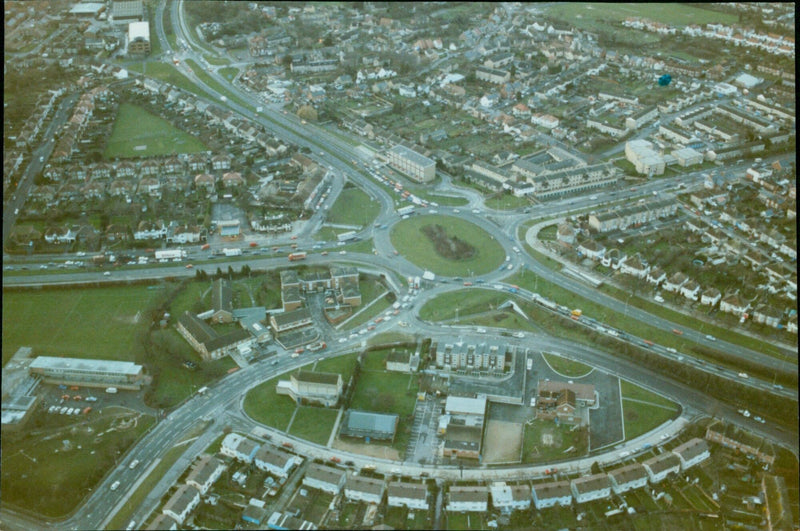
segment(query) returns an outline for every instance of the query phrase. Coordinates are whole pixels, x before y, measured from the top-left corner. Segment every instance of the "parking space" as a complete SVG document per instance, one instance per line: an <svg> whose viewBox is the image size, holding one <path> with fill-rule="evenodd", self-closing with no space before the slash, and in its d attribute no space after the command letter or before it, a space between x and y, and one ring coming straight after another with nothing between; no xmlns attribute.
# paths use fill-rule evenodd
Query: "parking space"
<svg viewBox="0 0 800 531"><path fill-rule="evenodd" d="M438 425L440 413L444 403L439 400L425 400L417 402L411 432L411 438L405 453L405 460L416 463L431 462L436 456L439 442L438 431Z"/></svg>

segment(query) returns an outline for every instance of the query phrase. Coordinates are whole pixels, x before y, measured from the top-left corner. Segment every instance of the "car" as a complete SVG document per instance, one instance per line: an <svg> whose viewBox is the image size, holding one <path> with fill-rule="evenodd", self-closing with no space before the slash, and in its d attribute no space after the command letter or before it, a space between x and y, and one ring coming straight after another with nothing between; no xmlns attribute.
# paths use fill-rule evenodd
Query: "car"
<svg viewBox="0 0 800 531"><path fill-rule="evenodd" d="M139 460L135 460L131 462L129 466L129 469L134 469L139 464Z"/></svg>
<svg viewBox="0 0 800 531"><path fill-rule="evenodd" d="M105 276L110 276L111 274L111 272L107 271L102 274Z"/></svg>
<svg viewBox="0 0 800 531"><path fill-rule="evenodd" d="M705 335L705 338L710 341L716 341L716 338L714 336L710 335Z"/></svg>
<svg viewBox="0 0 800 531"><path fill-rule="evenodd" d="M738 375L740 378L747 379L749 378L749 375L747 373L743 372L739 372Z"/></svg>
<svg viewBox="0 0 800 531"><path fill-rule="evenodd" d="M683 335L683 331L682 331L678 329L672 329L672 332L678 335Z"/></svg>
<svg viewBox="0 0 800 531"><path fill-rule="evenodd" d="M16 208L14 212L14 215L18 215L19 213L19 208Z"/></svg>
<svg viewBox="0 0 800 531"><path fill-rule="evenodd" d="M186 264L185 268L188 269L189 269L193 268L193 264Z"/></svg>
<svg viewBox="0 0 800 531"><path fill-rule="evenodd" d="M454 213L458 214L459 212L460 214L460 210L458 209L454 209L453 212Z"/></svg>
<svg viewBox="0 0 800 531"><path fill-rule="evenodd" d="M338 253L341 255L346 255L347 253L347 251L345 250L343 250Z"/></svg>
<svg viewBox="0 0 800 531"><path fill-rule="evenodd" d="M117 490L117 489L120 485L120 481L116 481L110 486L110 490L113 491Z"/></svg>
<svg viewBox="0 0 800 531"><path fill-rule="evenodd" d="M291 354L291 358L297 358L301 355L295 352Z"/></svg>
<svg viewBox="0 0 800 531"><path fill-rule="evenodd" d="M343 337L341 338L339 338L338 342L341 343L343 343L347 341L347 338Z"/></svg>
<svg viewBox="0 0 800 531"><path fill-rule="evenodd" d="M596 195L592 195L591 197L590 195L590 200L597 200L597 196Z"/></svg>
<svg viewBox="0 0 800 531"><path fill-rule="evenodd" d="M524 338L525 336L526 335L522 332L516 332L512 335L516 338Z"/></svg>
<svg viewBox="0 0 800 531"><path fill-rule="evenodd" d="M512 265L514 264L510 264L507 266L507 270L512 270L514 266Z"/></svg>

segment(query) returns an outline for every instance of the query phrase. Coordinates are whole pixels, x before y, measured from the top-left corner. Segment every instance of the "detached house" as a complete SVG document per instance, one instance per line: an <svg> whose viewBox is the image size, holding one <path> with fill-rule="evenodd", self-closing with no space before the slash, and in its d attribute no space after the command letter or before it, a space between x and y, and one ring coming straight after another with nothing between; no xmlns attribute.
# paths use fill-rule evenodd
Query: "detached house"
<svg viewBox="0 0 800 531"><path fill-rule="evenodd" d="M247 438L235 433L230 433L225 436L222 442L220 449L220 453L248 464L252 462L259 448L258 444Z"/></svg>
<svg viewBox="0 0 800 531"><path fill-rule="evenodd" d="M576 249L579 254L596 261L600 260L604 257L606 249L602 244L590 239L579 244Z"/></svg>
<svg viewBox="0 0 800 531"><path fill-rule="evenodd" d="M666 273L661 269L657 267L653 267L646 277L647 282L652 284L658 286L666 280Z"/></svg>
<svg viewBox="0 0 800 531"><path fill-rule="evenodd" d="M700 304L707 305L713 307L719 302L721 298L721 294L718 289L711 287L701 293Z"/></svg>
<svg viewBox="0 0 800 531"><path fill-rule="evenodd" d="M720 302L720 311L737 315L742 315L750 309L750 304L742 299L737 293L733 293L722 298Z"/></svg>
<svg viewBox="0 0 800 531"><path fill-rule="evenodd" d="M667 279L664 283L662 287L665 291L676 293L679 292L680 288L689 281L688 277L681 272L676 272Z"/></svg>
<svg viewBox="0 0 800 531"><path fill-rule="evenodd" d="M680 288L680 293L687 299L696 301L700 292L700 286L695 280L690 280Z"/></svg>

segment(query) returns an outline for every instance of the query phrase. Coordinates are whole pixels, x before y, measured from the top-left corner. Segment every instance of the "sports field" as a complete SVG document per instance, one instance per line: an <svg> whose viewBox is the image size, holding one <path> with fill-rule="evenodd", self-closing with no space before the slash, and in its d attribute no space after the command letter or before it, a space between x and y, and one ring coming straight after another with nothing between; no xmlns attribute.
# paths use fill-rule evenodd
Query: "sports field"
<svg viewBox="0 0 800 531"><path fill-rule="evenodd" d="M139 332L147 331L149 324L145 316L150 302L162 291L149 289L145 286L96 289L70 289L37 292L25 291L4 291L2 304L3 312L2 356L3 364L22 346L32 347L35 354L56 356L133 361Z"/></svg>
<svg viewBox="0 0 800 531"><path fill-rule="evenodd" d="M668 3L569 3L552 5L543 10L547 14L568 21L579 27L610 21L620 22L629 17L638 17L675 26L683 26L691 24L704 25L710 23L722 23L726 24L735 23L738 19L736 15L714 11L684 4Z"/></svg>
<svg viewBox="0 0 800 531"><path fill-rule="evenodd" d="M168 155L178 153L193 153L207 150L206 146L196 138L176 128L164 119L151 114L142 108L129 104L121 104L104 155L106 159Z"/></svg>
<svg viewBox="0 0 800 531"><path fill-rule="evenodd" d="M391 242L400 254L413 263L436 274L449 276L456 275L468 276L485 274L496 268L503 262L505 254L501 246L483 229L469 222L452 216L436 215L418 215L402 221L394 226L391 233ZM473 251L471 255L457 253L452 256L443 255L440 249L424 231L437 226L442 228L446 236L442 237L440 243L443 247L457 249L459 242L467 244Z"/></svg>

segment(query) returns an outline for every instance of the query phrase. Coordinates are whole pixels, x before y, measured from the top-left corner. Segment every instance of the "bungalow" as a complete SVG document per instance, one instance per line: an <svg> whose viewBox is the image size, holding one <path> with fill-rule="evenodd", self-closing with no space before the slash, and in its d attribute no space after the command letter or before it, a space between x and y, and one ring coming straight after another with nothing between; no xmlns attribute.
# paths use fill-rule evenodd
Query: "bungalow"
<svg viewBox="0 0 800 531"><path fill-rule="evenodd" d="M532 490L532 498L536 509L539 510L557 505L564 507L571 505L572 501L572 493L569 481L553 482L534 484Z"/></svg>
<svg viewBox="0 0 800 531"><path fill-rule="evenodd" d="M678 456L673 453L669 453L665 453L647 460L643 464L646 469L651 484L659 483L671 473L678 473L681 468L681 462Z"/></svg>
<svg viewBox="0 0 800 531"><path fill-rule="evenodd" d="M712 307L716 305L721 299L721 294L719 290L713 287L710 287L701 293L700 303L704 305L708 305Z"/></svg>
<svg viewBox="0 0 800 531"><path fill-rule="evenodd" d="M195 487L185 484L180 486L177 490L163 506L162 513L182 525L191 512L200 502L200 493Z"/></svg>
<svg viewBox="0 0 800 531"><path fill-rule="evenodd" d="M406 507L417 510L428 510L429 507L427 486L423 483L412 483L396 481L388 483L388 506L393 507Z"/></svg>
<svg viewBox="0 0 800 531"><path fill-rule="evenodd" d="M504 482L495 482L490 486L490 490L492 497L492 503L493 507L504 512L510 512L516 510L525 510L530 507L531 499L531 488L527 485L509 485Z"/></svg>
<svg viewBox="0 0 800 531"><path fill-rule="evenodd" d="M248 464L252 463L255 456L259 449L259 445L253 441L236 433L228 433L225 437L222 442L220 449L220 454L231 457Z"/></svg>
<svg viewBox="0 0 800 531"><path fill-rule="evenodd" d="M289 474L293 467L298 466L302 463L302 458L267 444L263 444L258 450L254 456L254 464L260 469L278 477L288 478Z"/></svg>
<svg viewBox="0 0 800 531"><path fill-rule="evenodd" d="M348 500L359 501L366 503L377 505L381 503L386 486L383 480L367 477L348 474L345 484L345 496Z"/></svg>
<svg viewBox="0 0 800 531"><path fill-rule="evenodd" d="M216 458L205 454L196 464L186 479L186 484L195 488L204 496L216 480L221 476L222 472L226 469L226 465Z"/></svg>
<svg viewBox="0 0 800 531"><path fill-rule="evenodd" d="M673 449L672 453L678 457L680 461L680 466L681 470L685 470L709 458L711 453L705 440L696 437Z"/></svg>
<svg viewBox="0 0 800 531"><path fill-rule="evenodd" d="M453 486L449 490L449 497L447 505L447 511L472 512L487 512L488 508L488 490L482 486L465 486L461 487Z"/></svg>
<svg viewBox="0 0 800 531"><path fill-rule="evenodd" d="M571 480L571 491L577 503L583 503L594 500L607 498L610 497L612 484L608 474L595 474L589 476Z"/></svg>
<svg viewBox="0 0 800 531"><path fill-rule="evenodd" d="M611 480L613 492L618 495L629 490L645 487L647 483L648 477L647 471L641 463L634 463L611 471L608 475Z"/></svg>
<svg viewBox="0 0 800 531"><path fill-rule="evenodd" d="M742 315L750 309L750 304L742 299L737 293L733 293L721 299L720 304L720 311L737 315Z"/></svg>
<svg viewBox="0 0 800 531"><path fill-rule="evenodd" d="M695 280L690 280L679 289L680 293L686 298L690 300L697 301L700 290L700 286Z"/></svg>
<svg viewBox="0 0 800 531"><path fill-rule="evenodd" d="M676 293L679 292L680 288L684 286L689 280L687 276L681 272L676 272L667 279L662 286L665 291Z"/></svg>
<svg viewBox="0 0 800 531"><path fill-rule="evenodd" d="M345 483L347 475L345 471L335 468L316 463L309 464L304 477L302 481L303 485L336 495L340 493Z"/></svg>

